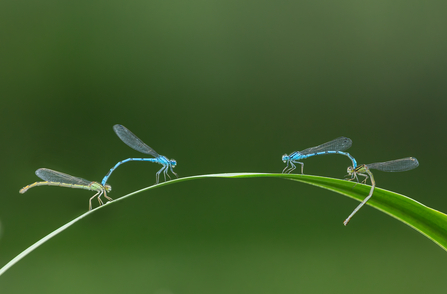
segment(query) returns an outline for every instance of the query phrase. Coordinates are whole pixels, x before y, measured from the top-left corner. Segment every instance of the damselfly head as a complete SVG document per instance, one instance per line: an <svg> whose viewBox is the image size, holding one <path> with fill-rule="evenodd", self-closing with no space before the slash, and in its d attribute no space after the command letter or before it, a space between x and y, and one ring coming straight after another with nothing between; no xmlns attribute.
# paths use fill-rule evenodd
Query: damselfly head
<svg viewBox="0 0 447 294"><path fill-rule="evenodd" d="M285 153L282 157L282 161L285 163L289 160L289 156L286 154Z"/></svg>
<svg viewBox="0 0 447 294"><path fill-rule="evenodd" d="M349 166L347 169L347 173L350 175L351 175L355 172L354 171L353 167Z"/></svg>
<svg viewBox="0 0 447 294"><path fill-rule="evenodd" d="M110 192L112 189L111 185L107 184L106 185L105 183L104 188L106 191L106 192Z"/></svg>
<svg viewBox="0 0 447 294"><path fill-rule="evenodd" d="M177 163L175 159L171 159L170 162L172 167L174 167L178 164Z"/></svg>

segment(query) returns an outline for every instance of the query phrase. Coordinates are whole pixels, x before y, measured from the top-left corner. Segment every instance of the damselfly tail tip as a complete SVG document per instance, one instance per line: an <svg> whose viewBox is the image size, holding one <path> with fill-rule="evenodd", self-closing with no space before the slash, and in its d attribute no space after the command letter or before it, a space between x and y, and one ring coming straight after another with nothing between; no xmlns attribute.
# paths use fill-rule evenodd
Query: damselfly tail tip
<svg viewBox="0 0 447 294"><path fill-rule="evenodd" d="M28 189L28 187L25 187L21 189L20 188L19 193L24 194Z"/></svg>

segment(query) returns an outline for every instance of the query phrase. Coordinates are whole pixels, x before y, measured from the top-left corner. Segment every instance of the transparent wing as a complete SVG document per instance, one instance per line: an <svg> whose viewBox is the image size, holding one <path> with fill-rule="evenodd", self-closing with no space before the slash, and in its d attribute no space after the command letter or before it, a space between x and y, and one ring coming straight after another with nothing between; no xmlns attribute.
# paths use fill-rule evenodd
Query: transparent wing
<svg viewBox="0 0 447 294"><path fill-rule="evenodd" d="M70 184L84 185L87 186L91 184L92 182L85 179L73 176L60 172L49 169L43 168L41 168L36 171L36 175L40 178L45 181L54 182L58 182Z"/></svg>
<svg viewBox="0 0 447 294"><path fill-rule="evenodd" d="M384 162L381 162L369 164L365 165L370 169L374 169L387 172L398 172L411 170L419 166L419 163L417 159L413 157L409 157L401 159Z"/></svg>
<svg viewBox="0 0 447 294"><path fill-rule="evenodd" d="M135 135L129 130L125 127L121 125L117 124L113 128L118 137L126 144L130 147L142 153L148 154L153 156L155 157L159 157L159 154L156 152L142 141Z"/></svg>
<svg viewBox="0 0 447 294"><path fill-rule="evenodd" d="M300 151L302 155L310 154L318 152L333 151L343 151L349 149L352 145L352 140L346 137L340 137L338 138L323 144Z"/></svg>

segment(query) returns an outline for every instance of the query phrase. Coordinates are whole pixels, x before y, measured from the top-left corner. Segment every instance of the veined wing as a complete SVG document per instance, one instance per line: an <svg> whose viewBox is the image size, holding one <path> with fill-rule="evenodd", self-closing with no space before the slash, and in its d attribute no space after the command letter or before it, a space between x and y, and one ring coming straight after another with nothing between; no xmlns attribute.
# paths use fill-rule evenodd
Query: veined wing
<svg viewBox="0 0 447 294"><path fill-rule="evenodd" d="M151 155L155 157L159 157L159 154L152 149L152 148L147 145L140 139L124 126L117 124L113 126L113 128L118 137L127 145L135 150L139 151L139 152Z"/></svg>
<svg viewBox="0 0 447 294"><path fill-rule="evenodd" d="M387 172L398 172L411 170L419 166L419 163L417 159L413 157L406 157L408 158L399 159L385 162L381 162L369 164L365 165L370 169L374 169Z"/></svg>
<svg viewBox="0 0 447 294"><path fill-rule="evenodd" d="M49 169L44 168L40 168L35 172L38 177L45 181L54 182L59 182L69 184L73 184L87 186L91 184L92 182L85 179L73 176L60 172Z"/></svg>
<svg viewBox="0 0 447 294"><path fill-rule="evenodd" d="M315 153L319 152L332 151L343 151L349 149L352 145L352 140L346 137L340 137L333 140L317 146L306 149L299 152L303 155Z"/></svg>

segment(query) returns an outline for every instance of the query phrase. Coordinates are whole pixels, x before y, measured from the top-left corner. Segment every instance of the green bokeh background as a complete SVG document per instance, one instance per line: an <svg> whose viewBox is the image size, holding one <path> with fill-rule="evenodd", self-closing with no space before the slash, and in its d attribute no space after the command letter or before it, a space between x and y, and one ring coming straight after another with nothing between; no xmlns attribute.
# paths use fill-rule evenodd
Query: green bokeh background
<svg viewBox="0 0 447 294"><path fill-rule="evenodd" d="M361 164L413 156L420 160L420 168L406 173L375 173L378 186L404 194L441 211L447 212L445 181L447 106L447 1L143 1L0 1L0 130L1 134L0 261L1 267L34 242L87 210L89 191L40 186L22 195L17 190L38 180L33 171L43 166L98 182L117 161L142 155L123 144L111 130L116 122L125 125L159 153L178 160L177 173L181 176L225 172L282 172L281 154L312 147L340 136L350 137L354 143L350 151ZM0 293L158 293L445 293L447 253L411 228L366 205L345 228L342 222L358 203L329 191L285 180L263 179L212 179L181 183L143 193L95 213L43 245L0 277ZM121 166L108 181L114 187L109 196L116 198L154 183L157 164L134 162ZM323 156L305 160L306 173L342 178L350 161L342 156Z"/></svg>

